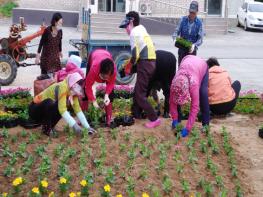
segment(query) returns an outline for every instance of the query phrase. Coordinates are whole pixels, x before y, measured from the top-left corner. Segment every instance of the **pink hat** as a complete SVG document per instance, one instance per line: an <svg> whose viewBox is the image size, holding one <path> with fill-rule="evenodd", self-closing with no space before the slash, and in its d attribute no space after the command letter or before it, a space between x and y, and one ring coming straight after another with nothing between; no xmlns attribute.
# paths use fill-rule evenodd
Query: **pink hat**
<svg viewBox="0 0 263 197"><path fill-rule="evenodd" d="M172 85L172 90L175 95L174 98L174 102L180 105L183 105L189 101L190 101L190 93L189 91L190 85L188 77L185 75L179 75L177 76L176 76L174 80L175 80L173 84Z"/></svg>
<svg viewBox="0 0 263 197"><path fill-rule="evenodd" d="M80 74L76 72L77 73L69 74L68 77L68 82L69 88L73 88L71 87L79 81L83 79Z"/></svg>

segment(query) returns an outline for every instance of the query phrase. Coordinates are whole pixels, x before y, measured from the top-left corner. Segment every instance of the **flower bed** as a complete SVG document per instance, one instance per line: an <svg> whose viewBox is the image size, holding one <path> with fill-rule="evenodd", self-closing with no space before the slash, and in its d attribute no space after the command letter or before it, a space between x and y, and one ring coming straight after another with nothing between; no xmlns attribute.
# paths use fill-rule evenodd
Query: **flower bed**
<svg viewBox="0 0 263 197"><path fill-rule="evenodd" d="M2 127L9 128L16 127L18 124L18 118L17 114L14 114L11 112L0 111L0 128Z"/></svg>
<svg viewBox="0 0 263 197"><path fill-rule="evenodd" d="M10 132L6 129L0 130L0 138L2 142L0 146L0 182L0 196L41 196L108 196L132 196L136 197L163 196L248 196L251 191L247 183L246 177L240 169L242 159L232 146L231 137L224 127L220 133L207 131L201 134L196 128L187 139L180 139L179 135L174 136L169 127L163 127L161 131L144 130L137 126L126 129L98 130L98 135L92 138L87 135L76 137L66 130L59 132L59 138L52 138L48 139L34 131L26 131Z"/></svg>
<svg viewBox="0 0 263 197"><path fill-rule="evenodd" d="M133 97L134 90L134 86L126 85L114 85L114 98L121 98L128 99ZM96 88L96 97L104 98L106 86L103 83L102 85L98 85Z"/></svg>
<svg viewBox="0 0 263 197"><path fill-rule="evenodd" d="M25 88L19 87L17 88L12 88L4 90L1 90L0 93L0 99L3 98L14 98L12 97L18 98L22 98L31 97L30 90L29 88Z"/></svg>

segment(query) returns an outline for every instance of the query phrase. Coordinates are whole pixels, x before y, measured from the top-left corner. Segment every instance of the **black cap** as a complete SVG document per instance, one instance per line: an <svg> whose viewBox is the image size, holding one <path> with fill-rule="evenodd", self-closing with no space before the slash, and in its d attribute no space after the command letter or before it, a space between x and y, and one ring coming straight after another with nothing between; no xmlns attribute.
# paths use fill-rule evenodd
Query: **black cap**
<svg viewBox="0 0 263 197"><path fill-rule="evenodd" d="M126 17L121 23L119 26L119 28L126 28L129 24L131 20L132 20L134 19L130 17Z"/></svg>
<svg viewBox="0 0 263 197"><path fill-rule="evenodd" d="M189 12L198 12L198 2L196 1L192 1L190 5Z"/></svg>

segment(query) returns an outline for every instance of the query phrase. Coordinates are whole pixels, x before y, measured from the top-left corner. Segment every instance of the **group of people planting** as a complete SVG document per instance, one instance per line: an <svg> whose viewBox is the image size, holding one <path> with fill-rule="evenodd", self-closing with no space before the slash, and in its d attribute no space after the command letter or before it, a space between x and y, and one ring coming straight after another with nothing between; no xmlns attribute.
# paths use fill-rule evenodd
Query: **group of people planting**
<svg viewBox="0 0 263 197"><path fill-rule="evenodd" d="M241 88L240 82L236 81L232 84L229 76L226 70L221 67L216 58L210 58L206 61L200 57L196 56L198 47L202 44L203 37L202 22L197 16L198 8L198 4L195 0L190 4L189 15L182 18L173 35L174 43L179 37L191 42L190 49L180 48L178 52L179 60L179 66L176 70L176 58L171 52L159 50L156 50L152 40L144 26L140 24L140 18L138 13L134 11L127 13L125 18L119 27L125 29L130 38L131 52L131 58L122 66L126 75L136 72L137 76L134 92L132 110L132 114L135 119L141 119L144 111L149 120L145 125L146 128L154 128L161 125L161 121L156 112L147 99L152 89L156 88L156 84L162 90L165 97L164 114L166 118L171 117L172 121L171 125L174 129L181 121L181 106L190 102L190 112L188 120L185 127L181 132L181 136L185 137L190 133L198 114L200 108L201 113L202 125L205 126L209 125L210 117L210 113L219 114L227 114L234 108ZM95 130L91 128L82 111L87 109L87 102L92 103L95 108L100 108L94 95L92 88L95 82L102 83L106 83L106 89L104 99L104 106L106 114L106 125L110 127L112 118L112 108L113 90L116 79L117 69L110 52L104 49L96 49L88 55L86 76L80 68L81 62L81 58L73 55L69 59L66 68L62 69L57 66L51 70L55 73L56 82L34 97L33 101L29 107L29 114L31 118L41 123L44 133L49 135L57 123L62 117L71 128L77 133L81 133L84 127L91 135ZM52 20L52 24L46 31L41 39L37 61L41 60L41 74L49 73L46 63L50 61L49 55L56 55L55 60L61 56L61 44L62 32L60 29L62 23L62 19L61 15L55 14ZM68 106L71 105L82 126L82 128L69 113ZM49 53L47 49L49 42L53 52ZM41 48L44 49L40 58Z"/></svg>

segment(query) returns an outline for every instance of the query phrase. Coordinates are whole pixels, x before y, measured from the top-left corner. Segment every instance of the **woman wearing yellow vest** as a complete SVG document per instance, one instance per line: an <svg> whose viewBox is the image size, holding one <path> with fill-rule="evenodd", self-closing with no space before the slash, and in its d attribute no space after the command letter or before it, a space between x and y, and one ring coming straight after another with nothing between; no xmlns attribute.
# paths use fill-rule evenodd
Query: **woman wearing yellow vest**
<svg viewBox="0 0 263 197"><path fill-rule="evenodd" d="M82 111L79 104L79 98L84 96L83 88L82 90L83 79L79 73L74 73L69 75L63 81L54 84L50 86L38 95L34 97L33 102L29 106L29 116L34 120L42 124L42 130L44 134L49 135L53 130L58 121L63 117L67 124L78 134L82 133L83 130L69 113L67 106L71 104L74 111L82 126L91 134L96 131L92 128L91 128Z"/></svg>

